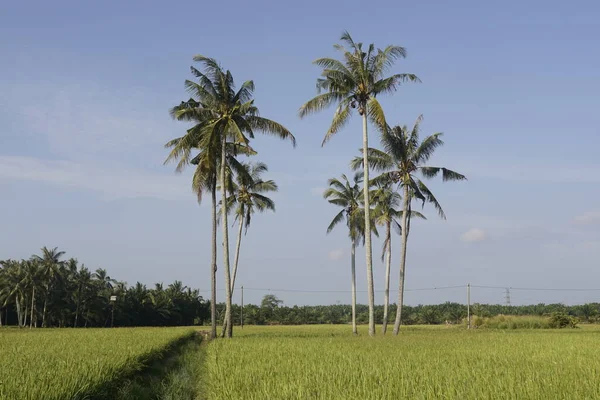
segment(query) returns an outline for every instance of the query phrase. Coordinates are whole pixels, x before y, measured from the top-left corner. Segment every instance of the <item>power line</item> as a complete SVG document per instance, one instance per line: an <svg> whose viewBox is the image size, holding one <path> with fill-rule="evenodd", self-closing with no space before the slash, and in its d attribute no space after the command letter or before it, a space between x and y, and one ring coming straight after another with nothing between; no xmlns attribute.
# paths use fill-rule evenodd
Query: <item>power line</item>
<svg viewBox="0 0 600 400"><path fill-rule="evenodd" d="M300 289L285 289L263 288L254 288L244 287L244 290L259 291L275 292L298 293L351 293L351 290L322 290ZM460 288L464 288L464 285L457 285L453 286L429 287L427 288L405 289L404 292L421 291L440 290ZM367 290L357 290L356 293L367 293ZM383 293L385 290L375 290L376 293ZM210 290L202 290L199 292L210 292ZM393 289L389 292L397 292L397 289ZM226 289L219 289L216 291L223 291Z"/></svg>
<svg viewBox="0 0 600 400"><path fill-rule="evenodd" d="M496 289L501 289L505 290L508 289L512 290L533 291L582 291L580 292L587 291L600 291L600 288L548 288L514 287L509 287L493 286L475 285L471 285L472 288Z"/></svg>

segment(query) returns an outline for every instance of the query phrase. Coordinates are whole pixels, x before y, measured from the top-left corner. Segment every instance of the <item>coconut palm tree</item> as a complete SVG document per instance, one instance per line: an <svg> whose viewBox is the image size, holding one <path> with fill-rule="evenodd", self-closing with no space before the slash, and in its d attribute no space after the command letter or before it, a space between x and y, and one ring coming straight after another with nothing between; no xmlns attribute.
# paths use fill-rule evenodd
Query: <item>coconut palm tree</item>
<svg viewBox="0 0 600 400"><path fill-rule="evenodd" d="M233 296L238 267L242 235L244 228L246 234L251 222L252 216L256 211L262 212L267 211L275 211L275 204L273 200L263 194L270 192L275 192L279 189L273 180L262 180L261 175L269 170L266 164L259 162L257 163L241 163L244 172L236 174L234 181L229 182L231 196L227 197L228 209L232 210L237 206L235 210L235 215L238 225L238 232L235 250L233 270L231 282L231 293ZM224 333L227 326L227 317L224 322Z"/></svg>
<svg viewBox="0 0 600 400"><path fill-rule="evenodd" d="M385 335L387 331L389 300L389 292L391 268L392 244L392 238L391 234L392 226L401 235L401 227L399 221L403 213L402 211L397 209L401 207L401 196L397 192L393 190L391 182L379 182L377 189L372 190L371 197L375 205L373 211L375 223L384 226L386 230L382 254L382 260L386 262L385 274L384 306L382 332ZM422 214L415 211L411 211L412 217L426 218ZM358 159L362 162L362 158Z"/></svg>
<svg viewBox="0 0 600 400"><path fill-rule="evenodd" d="M206 163L205 167L210 174L206 174L200 178L200 187L216 187L217 169L220 182L226 182L228 150L227 143L249 146L250 139L254 138L254 132L258 131L291 140L295 147L295 138L282 124L260 116L253 100L254 85L253 81L245 81L237 91L231 72L222 68L215 60L198 54L193 60L203 65L204 72L192 67L192 73L198 78L198 82L187 80L185 85L192 98L171 110L173 117L178 120L193 121L196 125L191 128L180 144L177 156L188 156L187 159L181 158L185 166L193 148L206 149L205 159L198 160ZM231 274L229 262L229 245L227 215L227 202L224 200L222 216L223 242L223 261L226 291L226 306L229 328L227 338L232 336L231 309ZM221 184L221 199L228 198L226 185ZM212 239L216 244L216 234ZM215 311L213 318L217 317ZM216 336L216 324L214 328Z"/></svg>
<svg viewBox="0 0 600 400"><path fill-rule="evenodd" d="M75 316L74 327L78 327L79 316L83 314L83 310L82 306L85 307L85 301L87 297L87 292L92 284L92 274L89 269L82 264L80 269L76 273L75 278L74 276L77 289L76 294L76 311Z"/></svg>
<svg viewBox="0 0 600 400"><path fill-rule="evenodd" d="M332 204L343 208L332 220L327 229L327 233L331 232L335 226L345 220L351 242L351 280L352 314L352 326L353 334L357 334L356 315L356 285L355 262L355 251L357 243L361 239L365 241L365 222L364 218L365 210L363 206L362 189L363 175L359 172L354 175L352 182L350 182L346 175L342 175L340 180L333 178L328 181L329 188L325 190L323 196ZM378 233L373 223L374 233Z"/></svg>
<svg viewBox="0 0 600 400"><path fill-rule="evenodd" d="M444 211L434 195L419 177L428 178L433 178L441 173L443 181L465 180L466 176L442 167L432 167L426 165L436 149L445 143L441 140L442 133L436 133L420 141L420 124L423 116L419 116L411 130L406 126L385 127L382 133L381 139L383 150L369 148L366 153L368 162L373 169L385 172L373 179L373 183L390 182L397 185L402 190L403 202L403 210L401 226L402 243L398 297L396 317L393 334L397 335L400 327L403 302L406 260L407 242L410 229L410 222L412 213L411 205L413 200L419 200L423 205L427 203L432 204L441 218L446 219ZM360 168L365 159L354 159L351 166L356 169Z"/></svg>
<svg viewBox="0 0 600 400"><path fill-rule="evenodd" d="M30 301L30 311L29 329L37 325L37 317L35 316L36 294L36 289L39 289L42 283L42 273L43 271L39 264L36 260L30 259L32 260L24 260L21 262L23 270L23 281L24 285L31 294Z"/></svg>
<svg viewBox="0 0 600 400"><path fill-rule="evenodd" d="M0 296L3 300L3 306L7 306L14 298L17 317L17 323L19 327L23 327L25 324L26 311L25 300L25 292L26 290L23 263L18 261L9 259L1 262L0 263L3 267L3 286L0 290Z"/></svg>
<svg viewBox="0 0 600 400"><path fill-rule="evenodd" d="M47 303L55 280L59 275L60 268L63 262L61 259L65 254L64 250L59 252L57 247L50 249L45 246L41 248L41 255L35 255L31 258L38 262L41 266L45 289L45 293L42 316L42 327L46 327L46 319Z"/></svg>
<svg viewBox="0 0 600 400"><path fill-rule="evenodd" d="M362 44L354 41L348 32L344 32L340 39L343 44L335 44L335 49L343 52L343 60L328 58L319 58L313 62L323 69L321 78L317 80L317 89L324 92L305 103L299 110L300 117L323 110L333 104L337 106L332 122L324 137L323 145L345 126L356 109L362 118L364 164L363 173L365 182L369 182L369 165L365 162L368 145L368 120L380 127L386 127L384 111L377 99L378 94L394 92L403 82L419 82L415 74L396 74L386 77L386 73L396 60L406 56L406 50L402 47L389 45L384 49L376 49L371 43L365 51ZM364 185L363 190L365 209L365 236L367 279L369 310L369 335L375 335L374 296L370 216L369 185Z"/></svg>

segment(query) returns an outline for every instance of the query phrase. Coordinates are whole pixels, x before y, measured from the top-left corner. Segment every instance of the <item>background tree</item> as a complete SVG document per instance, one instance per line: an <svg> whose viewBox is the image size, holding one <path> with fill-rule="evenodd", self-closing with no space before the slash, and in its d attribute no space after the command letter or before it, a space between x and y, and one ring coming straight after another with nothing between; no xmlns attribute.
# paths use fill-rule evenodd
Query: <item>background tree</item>
<svg viewBox="0 0 600 400"><path fill-rule="evenodd" d="M388 46L382 50L371 44L364 50L362 44L354 41L348 32L344 32L341 37L342 45L338 44L333 47L343 53L343 61L331 58L319 58L313 62L323 69L321 78L317 80L317 89L322 93L305 103L299 110L300 117L323 110L333 104L338 104L330 127L324 137L323 144L344 127L355 109L362 118L364 166L363 170L364 180L369 183L369 165L366 161L368 144L367 120L369 119L378 127L386 127L385 116L382 107L376 98L378 94L394 92L401 83L409 81L415 82L420 80L413 74L394 74L386 78L385 74L398 58L404 58L407 51L401 46ZM363 188L363 201L365 205L365 237L369 318L369 335L375 335L374 296L369 191L367 184Z"/></svg>
<svg viewBox="0 0 600 400"><path fill-rule="evenodd" d="M441 218L445 219L446 217L441 206L433 194L419 177L432 178L436 176L441 172L443 181L456 180L466 180L465 176L446 168L425 166L437 147L444 145L441 139L442 133L436 133L420 141L419 136L422 116L418 117L411 131L407 126L385 127L382 132L381 141L383 150L369 148L365 154L370 165L376 170L385 172L374 179L374 183L383 182L391 182L398 185L403 194L403 210L401 226L402 244L398 298L394 334L398 334L401 322L404 289L407 243L407 239L410 231L411 205L413 199L421 201L423 206L427 202L433 205ZM360 168L359 160L354 160L352 164L353 168Z"/></svg>
<svg viewBox="0 0 600 400"><path fill-rule="evenodd" d="M342 208L342 209L332 220L327 229L327 233L331 232L335 226L345 220L351 242L351 296L352 318L352 330L353 334L357 334L356 310L356 284L355 261L355 252L357 241L361 238L365 238L364 223L364 211L362 195L362 173L356 173L351 184L346 175L342 175L341 181L335 178L330 179L328 182L329 188L324 192L323 196L332 204Z"/></svg>
<svg viewBox="0 0 600 400"><path fill-rule="evenodd" d="M263 194L279 190L276 184L273 180L264 181L261 177L263 173L268 171L267 164L260 163L241 163L242 168L241 173L237 173L234 180L229 183L231 195L227 198L228 205L228 209L232 210L237 206L235 210L235 215L238 225L238 234L236 244L232 277L231 282L231 293L233 297L238 267L240 250L243 230L245 228L246 234L251 222L252 216L256 211L263 212L268 210L275 212L275 204L273 200ZM225 321L223 333L225 333L227 326L227 321Z"/></svg>
<svg viewBox="0 0 600 400"><path fill-rule="evenodd" d="M44 301L42 315L42 327L46 327L46 319L47 303L55 284L56 279L59 275L59 270L62 263L61 258L65 255L65 251L58 251L57 247L50 249L46 247L41 247L41 255L34 255L32 258L38 262L42 269L41 273L43 278L45 291L44 296Z"/></svg>
<svg viewBox="0 0 600 400"><path fill-rule="evenodd" d="M391 268L392 248L392 235L391 237L392 226L401 235L401 227L399 221L403 213L400 209L401 196L393 189L391 181L383 182L380 181L377 187L373 190L371 195L375 206L373 211L375 223L385 227L385 237L383 245L382 258L383 262L385 258L385 278L384 301L382 332L385 335L387 331L389 300L389 292ZM413 211L411 213L413 217L426 218L420 213ZM357 158L353 163L362 163L362 158Z"/></svg>

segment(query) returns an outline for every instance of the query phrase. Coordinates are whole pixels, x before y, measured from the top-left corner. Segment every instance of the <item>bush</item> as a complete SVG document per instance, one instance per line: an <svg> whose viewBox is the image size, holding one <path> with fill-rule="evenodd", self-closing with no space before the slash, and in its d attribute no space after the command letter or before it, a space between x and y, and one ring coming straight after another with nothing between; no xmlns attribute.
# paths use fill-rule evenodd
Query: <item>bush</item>
<svg viewBox="0 0 600 400"><path fill-rule="evenodd" d="M560 312L556 312L551 315L549 319L549 323L551 328L575 328L578 322L577 318L571 316L565 313Z"/></svg>

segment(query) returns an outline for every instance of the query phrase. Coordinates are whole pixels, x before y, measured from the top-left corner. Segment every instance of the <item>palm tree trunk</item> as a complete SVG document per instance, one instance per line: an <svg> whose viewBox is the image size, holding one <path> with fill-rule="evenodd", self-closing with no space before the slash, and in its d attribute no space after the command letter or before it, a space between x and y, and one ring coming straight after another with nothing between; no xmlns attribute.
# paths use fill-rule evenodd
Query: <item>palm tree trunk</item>
<svg viewBox="0 0 600 400"><path fill-rule="evenodd" d="M231 282L231 295L233 296L238 266L239 256L241 244L243 227L244 221L244 215L242 211L239 222L238 235L236 245L233 270ZM228 322L229 321L225 320L223 326L223 332L228 328Z"/></svg>
<svg viewBox="0 0 600 400"><path fill-rule="evenodd" d="M402 243L401 258L398 295L396 316L393 333L396 336L399 332L401 321L404 291L405 271L406 262L407 242L407 238L409 233L407 227L407 223L410 211L409 210L410 201L409 194L409 189L408 185L404 185L404 198L402 222Z"/></svg>
<svg viewBox="0 0 600 400"><path fill-rule="evenodd" d="M212 224L211 262L211 340L216 338L217 321L216 298L216 283L217 261L217 224L216 201L216 176L214 176L211 190L212 204L211 212Z"/></svg>
<svg viewBox="0 0 600 400"><path fill-rule="evenodd" d="M15 297L16 302L17 320L18 325L19 329L21 326L21 310L19 296L17 293Z"/></svg>
<svg viewBox="0 0 600 400"><path fill-rule="evenodd" d="M43 309L42 318L42 327L46 327L46 318L47 304L47 300L49 296L49 284L47 284L46 287L46 293L44 299Z"/></svg>
<svg viewBox="0 0 600 400"><path fill-rule="evenodd" d="M231 285L231 292L233 295L236 277L237 273L239 258L242 236L243 227L245 219L242 213L239 223L238 234L234 259L234 263L233 270Z"/></svg>
<svg viewBox="0 0 600 400"><path fill-rule="evenodd" d="M232 330L231 309L232 305L231 290L231 281L229 259L228 221L227 220L228 213L227 206L226 167L226 134L222 133L221 160L221 180L222 208L223 244L223 261L225 278L226 300L226 308L225 319L228 326L226 333L226 337L229 338L232 336Z"/></svg>
<svg viewBox="0 0 600 400"><path fill-rule="evenodd" d="M22 328L23 327L25 328L27 325L27 317L28 303L26 297L25 299L25 295L23 295L23 300L24 304L22 316L23 316Z"/></svg>
<svg viewBox="0 0 600 400"><path fill-rule="evenodd" d="M383 323L382 332L385 336L387 329L388 319L389 297L390 276L391 270L391 221L387 221L386 230L386 262L385 283L384 306Z"/></svg>
<svg viewBox="0 0 600 400"><path fill-rule="evenodd" d="M32 288L32 296L31 305L30 320L30 324L29 326L30 330L33 326L34 314L35 294L35 285L33 285Z"/></svg>
<svg viewBox="0 0 600 400"><path fill-rule="evenodd" d="M370 214L369 184L368 147L367 116L367 107L365 104L363 115L363 158L364 180L363 188L365 215L365 248L366 256L367 278L367 286L369 313L369 335L374 337L375 333L374 297L373 268L372 263L371 225Z"/></svg>
<svg viewBox="0 0 600 400"><path fill-rule="evenodd" d="M81 294L81 285L78 290L78 295L76 309L74 325L75 329L78 325L78 319L80 308L81 300L80 302Z"/></svg>
<svg viewBox="0 0 600 400"><path fill-rule="evenodd" d="M355 239L352 239L351 254L351 280L352 278L351 287L351 291L352 301L351 305L352 309L352 331L354 335L358 334L357 330L356 317L356 281L355 254L355 250L356 246Z"/></svg>

